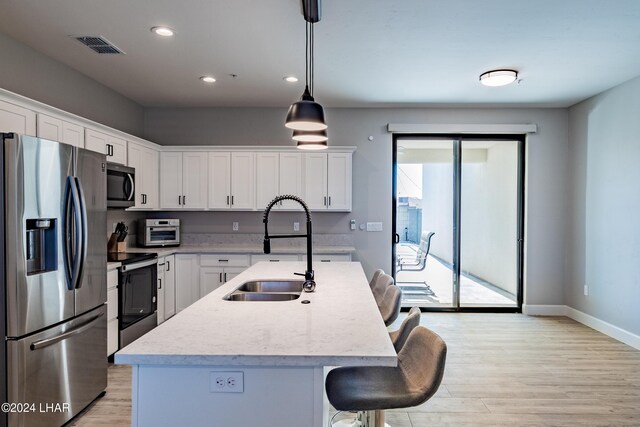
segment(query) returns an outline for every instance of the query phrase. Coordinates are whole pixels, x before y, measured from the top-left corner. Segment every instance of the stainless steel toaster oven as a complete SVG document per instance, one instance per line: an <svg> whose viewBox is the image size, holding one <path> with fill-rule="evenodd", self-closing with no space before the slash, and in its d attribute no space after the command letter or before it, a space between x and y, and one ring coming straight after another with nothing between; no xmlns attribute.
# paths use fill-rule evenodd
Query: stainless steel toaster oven
<svg viewBox="0 0 640 427"><path fill-rule="evenodd" d="M137 242L139 246L148 247L177 246L180 245L180 219L141 219L138 221L137 234Z"/></svg>

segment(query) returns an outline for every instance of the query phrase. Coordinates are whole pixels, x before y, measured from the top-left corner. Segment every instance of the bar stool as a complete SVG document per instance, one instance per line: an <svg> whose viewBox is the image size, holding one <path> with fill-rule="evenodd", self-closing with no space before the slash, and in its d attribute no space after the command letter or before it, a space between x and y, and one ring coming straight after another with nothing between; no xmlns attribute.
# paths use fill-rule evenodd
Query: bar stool
<svg viewBox="0 0 640 427"><path fill-rule="evenodd" d="M384 270L380 269L379 269L375 271L369 285L372 291L373 291L374 286L376 285L377 279L378 279L380 275L384 274Z"/></svg>
<svg viewBox="0 0 640 427"><path fill-rule="evenodd" d="M377 278L372 288L372 292L377 304L380 305L380 302L384 295L388 287L394 284L394 280L391 276L386 274L383 271Z"/></svg>
<svg viewBox="0 0 640 427"><path fill-rule="evenodd" d="M436 333L422 326L414 328L398 355L398 367L342 367L334 369L328 373L325 384L327 395L330 402L338 411L375 411L375 427L384 427L384 410L417 406L425 402L435 394L443 378L447 349L446 344Z"/></svg>
<svg viewBox="0 0 640 427"><path fill-rule="evenodd" d="M398 286L391 284L386 289L381 299L377 299L378 307L386 327L390 325L397 319L400 312L402 291Z"/></svg>
<svg viewBox="0 0 640 427"><path fill-rule="evenodd" d="M413 330L413 329L419 325L421 312L417 306L412 307L407 316L403 321L398 330L389 332L390 337L395 349L398 354L403 347L409 335Z"/></svg>

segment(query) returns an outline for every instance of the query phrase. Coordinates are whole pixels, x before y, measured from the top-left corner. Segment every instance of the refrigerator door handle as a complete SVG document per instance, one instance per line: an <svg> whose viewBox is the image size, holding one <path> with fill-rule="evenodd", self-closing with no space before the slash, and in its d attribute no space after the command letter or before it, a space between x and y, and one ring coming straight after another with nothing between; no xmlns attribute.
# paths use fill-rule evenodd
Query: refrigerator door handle
<svg viewBox="0 0 640 427"><path fill-rule="evenodd" d="M81 219L81 224L80 228L81 232L81 246L79 252L80 266L76 282L75 290L81 288L82 284L82 279L84 272L87 257L88 239L88 223L86 205L86 201L80 180L76 177L75 179L79 202L79 207Z"/></svg>
<svg viewBox="0 0 640 427"><path fill-rule="evenodd" d="M82 222L79 206L79 197L74 177L69 176L67 179L67 188L65 192L65 210L64 227L65 245L64 245L67 286L70 291L76 288L81 265L80 253L82 244L82 237L80 229Z"/></svg>
<svg viewBox="0 0 640 427"><path fill-rule="evenodd" d="M31 343L30 348L33 351L47 347L55 344L63 340L72 336L80 334L91 328L105 313L100 313L85 323L79 326L54 337L41 340Z"/></svg>

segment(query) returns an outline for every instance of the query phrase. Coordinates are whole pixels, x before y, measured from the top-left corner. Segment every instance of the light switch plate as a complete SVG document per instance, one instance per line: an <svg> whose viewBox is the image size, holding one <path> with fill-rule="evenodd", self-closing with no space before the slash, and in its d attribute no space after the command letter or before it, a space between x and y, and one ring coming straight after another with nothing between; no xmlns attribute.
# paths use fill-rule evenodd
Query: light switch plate
<svg viewBox="0 0 640 427"><path fill-rule="evenodd" d="M296 222L293 223L293 231L299 231L300 229L300 223L296 221Z"/></svg>
<svg viewBox="0 0 640 427"><path fill-rule="evenodd" d="M233 222L233 223L232 227L233 231L238 231L239 229L239 223L237 222Z"/></svg>
<svg viewBox="0 0 640 427"><path fill-rule="evenodd" d="M350 229L352 230L356 230L356 220L354 219L353 218L350 222Z"/></svg>
<svg viewBox="0 0 640 427"><path fill-rule="evenodd" d="M382 223L383 222L367 222L366 227L367 231L370 232L380 232L383 230Z"/></svg>

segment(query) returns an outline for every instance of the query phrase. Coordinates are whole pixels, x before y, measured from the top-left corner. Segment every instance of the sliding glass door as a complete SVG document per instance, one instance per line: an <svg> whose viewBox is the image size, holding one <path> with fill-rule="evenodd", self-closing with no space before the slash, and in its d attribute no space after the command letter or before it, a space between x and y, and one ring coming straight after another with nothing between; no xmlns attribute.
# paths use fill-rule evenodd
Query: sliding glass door
<svg viewBox="0 0 640 427"><path fill-rule="evenodd" d="M521 305L522 269L524 138L520 136L458 136L412 135L394 137L394 218L395 234L393 256L396 283L403 289L403 305L437 309L497 309L518 310Z"/></svg>

